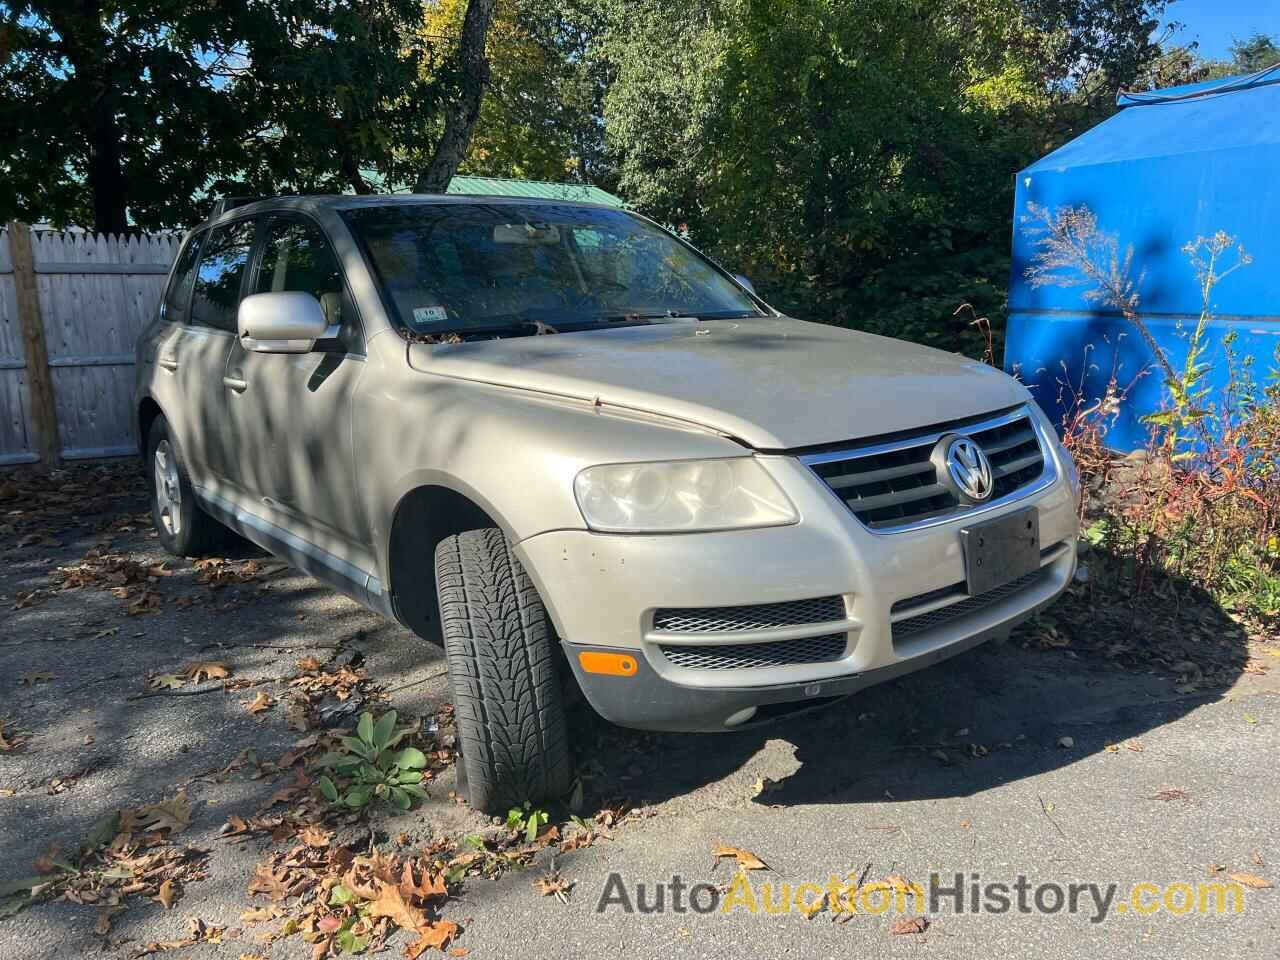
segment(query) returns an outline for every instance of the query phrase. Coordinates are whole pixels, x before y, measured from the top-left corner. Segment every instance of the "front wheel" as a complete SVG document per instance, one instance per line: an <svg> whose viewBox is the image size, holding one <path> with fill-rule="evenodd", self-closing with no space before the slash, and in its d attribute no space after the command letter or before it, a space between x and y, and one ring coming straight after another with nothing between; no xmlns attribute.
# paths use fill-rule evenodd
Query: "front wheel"
<svg viewBox="0 0 1280 960"><path fill-rule="evenodd" d="M556 650L546 612L534 586L500 529L486 528L461 533L441 541L435 553L435 571L444 642L464 770L472 805L485 813L504 813L512 806L556 798L568 790L571 772Z"/></svg>

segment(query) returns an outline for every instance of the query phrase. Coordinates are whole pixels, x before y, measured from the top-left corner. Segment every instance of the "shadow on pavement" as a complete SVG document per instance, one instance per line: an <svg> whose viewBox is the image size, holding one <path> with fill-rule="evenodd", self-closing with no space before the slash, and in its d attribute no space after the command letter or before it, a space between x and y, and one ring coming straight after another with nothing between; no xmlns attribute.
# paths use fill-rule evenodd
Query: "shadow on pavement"
<svg viewBox="0 0 1280 960"><path fill-rule="evenodd" d="M1054 607L1048 611L1049 623L1021 630L1013 641L995 641L928 669L870 689L825 708L740 733L689 735L647 734L611 727L584 708L575 720L585 739L581 760L598 764L592 786L602 799L624 797L641 804L663 802L733 774L773 739L792 746L796 768L786 776L757 784L753 803L771 806L923 800L970 795L1071 764L1175 720L1218 697L1238 679L1248 658L1248 638L1238 623L1199 588L1173 583L1181 602L1167 605L1158 623L1131 622L1121 642L1089 635L1088 623L1053 624ZM1178 685L1179 670L1193 670L1201 684ZM1049 638L1056 648L1036 649L1037 636Z"/></svg>

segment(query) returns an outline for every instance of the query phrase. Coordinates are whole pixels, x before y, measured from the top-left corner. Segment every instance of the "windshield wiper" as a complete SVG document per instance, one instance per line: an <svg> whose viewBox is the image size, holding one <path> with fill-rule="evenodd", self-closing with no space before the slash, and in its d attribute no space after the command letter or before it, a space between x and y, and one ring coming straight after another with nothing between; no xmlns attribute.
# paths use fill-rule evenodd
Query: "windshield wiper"
<svg viewBox="0 0 1280 960"><path fill-rule="evenodd" d="M640 312L610 314L602 315L599 321L613 323L627 321L654 321L674 319L698 319L698 315L673 310L669 310L662 313L638 313Z"/></svg>

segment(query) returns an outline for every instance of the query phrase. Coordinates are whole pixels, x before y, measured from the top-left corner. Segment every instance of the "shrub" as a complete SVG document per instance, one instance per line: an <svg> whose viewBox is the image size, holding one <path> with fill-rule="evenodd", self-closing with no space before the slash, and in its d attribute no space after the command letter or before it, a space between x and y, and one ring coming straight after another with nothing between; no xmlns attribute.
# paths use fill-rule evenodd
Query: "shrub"
<svg viewBox="0 0 1280 960"><path fill-rule="evenodd" d="M1166 388L1162 409L1145 418L1151 433L1146 449L1122 458L1106 449L1106 434L1126 401L1126 391L1113 376L1102 398L1086 399L1078 387L1062 384L1070 395L1063 426L1065 443L1077 461L1086 494L1081 506L1086 538L1116 562L1108 581L1140 595L1162 574L1204 589L1231 608L1256 616L1272 617L1280 612L1280 347L1262 384L1256 380L1253 359L1238 357L1232 334L1223 340L1226 385L1218 392L1207 387L1206 338L1212 318L1212 292L1220 281L1252 262L1235 239L1222 232L1190 242L1184 249L1201 287L1202 309L1194 328L1187 331L1186 362L1176 366L1160 347L1139 314L1139 282L1132 278L1132 252L1121 255L1115 237L1101 231L1093 214L1083 207L1050 212L1033 208L1038 249L1027 276L1033 284L1084 286L1086 298L1118 310L1149 346Z"/></svg>

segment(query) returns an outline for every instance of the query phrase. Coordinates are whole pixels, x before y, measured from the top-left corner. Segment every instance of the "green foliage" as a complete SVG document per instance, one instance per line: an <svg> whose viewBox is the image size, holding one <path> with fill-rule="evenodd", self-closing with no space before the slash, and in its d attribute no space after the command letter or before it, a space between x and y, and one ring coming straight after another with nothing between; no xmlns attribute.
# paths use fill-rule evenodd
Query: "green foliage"
<svg viewBox="0 0 1280 960"><path fill-rule="evenodd" d="M220 50L235 44L239 37L238 22L221 9L199 4L118 0L107 5L49 0L12 0L0 4L0 138L6 149L0 160L0 219L49 220L56 224L76 223L115 233L127 228L126 207L135 224L148 230L192 221L197 215L198 199L211 171L231 160L244 127L226 90L212 83Z"/></svg>
<svg viewBox="0 0 1280 960"><path fill-rule="evenodd" d="M368 176L389 184L412 182L415 171L427 163L436 135L435 123L454 61L420 37L421 5L417 0L383 0L377 4L346 5L320 0L292 0L251 5L241 32L238 64L227 80L227 93L253 133L244 140L238 166L217 188L219 193L336 192L373 192Z"/></svg>
<svg viewBox="0 0 1280 960"><path fill-rule="evenodd" d="M9 0L0 3L0 139L6 146L0 162L0 217L89 226L108 232L187 226L207 215L210 193L368 192L368 173L384 183L404 183L433 155L440 128L436 118L456 93L456 50L441 52L420 36L423 10L420 0L391 0L353 5L321 0L264 0L258 3L200 4L114 0L110 3L71 3L66 0Z"/></svg>
<svg viewBox="0 0 1280 960"><path fill-rule="evenodd" d="M542 809L530 809L530 804L526 801L522 807L514 807L509 810L506 821L506 826L509 831L515 833L524 832L527 842L531 843L536 839L540 829L549 822L549 815Z"/></svg>
<svg viewBox="0 0 1280 960"><path fill-rule="evenodd" d="M427 794L421 785L426 758L422 751L412 747L393 750L414 728L396 728L397 712L389 711L376 720L370 712L360 715L355 737L343 737L341 751L331 751L320 757L317 763L331 774L320 777L316 784L329 803L359 810L379 800L403 810L409 809L414 799L427 799Z"/></svg>
<svg viewBox="0 0 1280 960"><path fill-rule="evenodd" d="M591 46L603 29L603 18L596 0L499 0L486 47L492 75L472 140L470 152L461 169L462 173L536 180L608 183L611 177L600 121L601 103L607 79L607 63L591 54ZM451 44L460 30L466 4L463 0L443 0L426 11L426 36L435 43Z"/></svg>
<svg viewBox="0 0 1280 960"><path fill-rule="evenodd" d="M765 297L796 315L978 353L985 345L954 312L964 301L1003 329L1014 171L1109 111L1117 88L1134 80L1142 64L1159 51L1149 38L1164 2L1081 0L853 0L699 0L691 5L606 0L609 28L601 46L615 73L603 105L611 147L619 158L622 193L661 221L688 225L691 236L734 270L750 275Z"/></svg>

